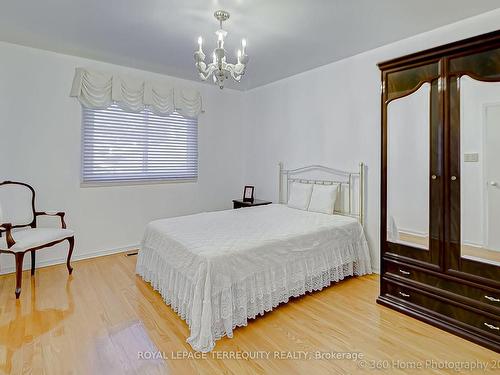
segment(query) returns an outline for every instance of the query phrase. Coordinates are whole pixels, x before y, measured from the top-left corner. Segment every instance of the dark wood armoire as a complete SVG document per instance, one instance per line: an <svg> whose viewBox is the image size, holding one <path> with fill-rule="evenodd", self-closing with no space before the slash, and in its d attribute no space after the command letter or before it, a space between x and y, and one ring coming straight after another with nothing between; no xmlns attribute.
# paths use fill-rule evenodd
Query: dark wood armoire
<svg viewBox="0 0 500 375"><path fill-rule="evenodd" d="M500 30L380 63L382 83L381 118L382 125L381 226L381 290L377 302L496 351L500 352Z"/></svg>

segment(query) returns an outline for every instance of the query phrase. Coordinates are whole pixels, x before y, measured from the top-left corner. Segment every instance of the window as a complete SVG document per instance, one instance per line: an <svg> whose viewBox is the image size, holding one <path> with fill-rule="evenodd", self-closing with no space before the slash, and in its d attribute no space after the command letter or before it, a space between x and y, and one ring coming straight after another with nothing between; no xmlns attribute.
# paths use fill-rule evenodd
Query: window
<svg viewBox="0 0 500 375"><path fill-rule="evenodd" d="M83 114L82 121L83 125L82 162L82 183L89 184L124 182L166 181L179 180L191 180L197 178L198 170L197 119L187 118L175 112L168 116L158 116L148 108L138 113L125 112L118 105L114 104L106 109L94 109L82 107Z"/></svg>

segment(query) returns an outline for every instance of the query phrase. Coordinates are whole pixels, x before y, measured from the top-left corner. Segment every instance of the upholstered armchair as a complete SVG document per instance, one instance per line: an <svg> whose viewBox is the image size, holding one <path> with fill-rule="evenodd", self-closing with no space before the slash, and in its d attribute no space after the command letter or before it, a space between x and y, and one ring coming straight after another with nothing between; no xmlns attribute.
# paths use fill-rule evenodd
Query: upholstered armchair
<svg viewBox="0 0 500 375"><path fill-rule="evenodd" d="M69 244L69 250L66 264L69 274L73 273L70 261L74 246L74 232L66 228L64 218L65 212L41 212L35 210L35 191L30 185L19 182L5 181L0 183L0 253L13 254L15 258L16 268L16 286L15 295L18 300L21 290L23 261L26 253L31 253L31 276L35 274L35 251L53 246L67 240ZM37 228L37 218L43 215L55 216L60 218L61 228Z"/></svg>

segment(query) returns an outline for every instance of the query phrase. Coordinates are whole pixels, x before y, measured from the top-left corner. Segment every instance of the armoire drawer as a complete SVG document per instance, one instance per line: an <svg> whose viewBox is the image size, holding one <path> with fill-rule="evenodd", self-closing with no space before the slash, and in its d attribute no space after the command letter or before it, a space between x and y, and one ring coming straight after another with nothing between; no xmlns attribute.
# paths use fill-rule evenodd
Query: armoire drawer
<svg viewBox="0 0 500 375"><path fill-rule="evenodd" d="M402 303L424 308L439 314L445 319L451 320L450 324L457 324L453 321L460 322L473 330L482 332L500 344L500 319L497 315L466 307L466 306L456 302L452 302L442 297L431 295L425 292L417 290L411 286L398 283L387 280L384 280L385 289L383 292L393 298L397 299Z"/></svg>
<svg viewBox="0 0 500 375"><path fill-rule="evenodd" d="M480 302L479 308L494 312L500 314L500 293L490 290L478 287L448 278L438 276L432 273L409 266L402 263L385 260L385 271L387 276L399 279L403 279L417 282L428 285L459 296L458 298L452 295L447 296L451 298L460 300L460 296L465 297Z"/></svg>

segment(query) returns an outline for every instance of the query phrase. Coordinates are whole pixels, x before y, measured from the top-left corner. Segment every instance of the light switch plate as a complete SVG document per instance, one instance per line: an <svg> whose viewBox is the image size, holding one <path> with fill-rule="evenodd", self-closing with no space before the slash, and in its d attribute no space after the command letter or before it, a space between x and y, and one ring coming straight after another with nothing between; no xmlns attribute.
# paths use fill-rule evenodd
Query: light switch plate
<svg viewBox="0 0 500 375"><path fill-rule="evenodd" d="M478 162L479 160L479 154L477 153L465 153L464 156L464 162Z"/></svg>

